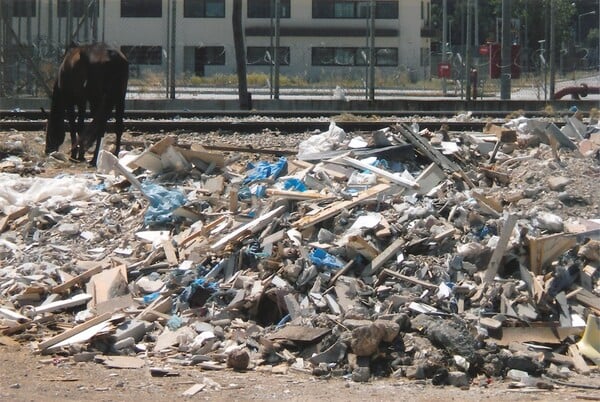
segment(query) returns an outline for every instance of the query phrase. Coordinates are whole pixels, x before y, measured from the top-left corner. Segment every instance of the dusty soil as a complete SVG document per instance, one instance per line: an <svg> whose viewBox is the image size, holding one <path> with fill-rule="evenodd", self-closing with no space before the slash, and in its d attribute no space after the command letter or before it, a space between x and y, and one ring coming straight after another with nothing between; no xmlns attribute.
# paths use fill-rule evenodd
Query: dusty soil
<svg viewBox="0 0 600 402"><path fill-rule="evenodd" d="M70 358L34 355L26 348L0 347L0 401L122 401L143 400L148 402L183 399L199 399L217 401L258 401L273 400L304 401L327 400L335 402L353 400L385 401L392 400L429 401L469 401L492 400L531 401L567 401L581 399L600 400L600 392L561 386L551 392L537 389L513 390L505 383L493 383L484 388L473 384L469 389L450 387L435 387L424 381L412 381L404 379L382 379L360 384L340 378L323 378L301 373L276 374L254 371L240 372L230 371L203 371L196 368L176 367L171 371L178 376L152 377L148 368L134 369L110 369L92 362L76 363ZM211 380L221 387L208 385L194 397L185 397L181 394L194 384L207 382L212 385ZM595 376L571 380L600 386L600 376Z"/></svg>
<svg viewBox="0 0 600 402"><path fill-rule="evenodd" d="M336 401L357 400L472 401L485 400L551 401L585 399L600 400L600 390L588 390L581 387L558 386L552 391L536 389L510 389L508 381L480 385L474 382L469 389L433 386L430 381L414 381L390 378L373 380L364 384L355 383L344 378L326 378L289 371L283 374L259 371L236 372L230 370L210 371L170 364L168 360L160 361L152 360L152 364L162 367L169 367L173 376L152 377L148 366L137 369L111 369L94 362L76 362L70 357L34 355L25 342L22 346L3 346L0 337L0 400L15 401L118 401L143 400L148 402L183 399L182 393L196 383L206 383L206 387L193 397L216 401L243 400L279 400L300 401L325 400ZM589 163L577 162L563 166L549 162L547 157L521 163L522 172L515 174L519 181L510 187L523 188L533 185L551 172L572 178L575 182L568 188L585 198L589 203L585 205L574 204L570 209L549 196L539 201L540 207L562 211L565 216L598 217L598 204L597 178L600 174L598 170L589 171ZM53 177L62 173L94 173L93 169L84 164L58 160L43 155L44 138L42 132L20 133L3 131L0 135L0 171L9 172L13 170L21 174ZM215 135L201 137L205 143L259 144L264 147L279 147L292 150L301 139L308 137L308 133L291 136L264 135L246 136L242 142L235 136ZM132 149L131 144L151 144L165 135L144 135L124 133L125 149ZM594 373L590 376L574 376L569 382L600 387L600 374ZM22 167L12 169L10 159L1 160L7 155L15 154L22 160ZM14 143L21 141L21 152L7 151ZM181 136L181 142L192 140L190 135ZM69 140L61 149L66 153Z"/></svg>

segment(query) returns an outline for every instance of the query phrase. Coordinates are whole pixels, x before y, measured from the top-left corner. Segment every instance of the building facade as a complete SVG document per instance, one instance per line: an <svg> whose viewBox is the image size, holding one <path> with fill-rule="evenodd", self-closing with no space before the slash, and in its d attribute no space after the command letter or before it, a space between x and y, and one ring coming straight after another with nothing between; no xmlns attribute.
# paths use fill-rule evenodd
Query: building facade
<svg viewBox="0 0 600 402"><path fill-rule="evenodd" d="M332 77L362 77L369 62L370 44L375 48L375 66L378 74L392 75L400 71L409 71L415 79L427 77L429 69L430 39L430 0L374 0L375 14L373 32L370 22L371 0L242 0L242 18L248 73L271 71L276 56L281 76L297 76L313 82ZM1 0L4 21L3 40L6 45L15 40L40 52L45 45L61 49L72 40L83 42L98 40L120 47L130 60L133 74L172 68L177 76L186 75L209 76L216 74L234 74L236 66L232 24L233 0ZM277 3L280 9L279 18L274 18Z"/></svg>

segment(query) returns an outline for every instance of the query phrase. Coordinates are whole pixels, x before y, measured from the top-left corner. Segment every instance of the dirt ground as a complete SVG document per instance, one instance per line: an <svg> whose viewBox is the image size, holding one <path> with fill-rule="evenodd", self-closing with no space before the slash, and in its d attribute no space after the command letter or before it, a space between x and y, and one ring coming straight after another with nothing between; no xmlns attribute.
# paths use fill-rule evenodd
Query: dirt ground
<svg viewBox="0 0 600 402"><path fill-rule="evenodd" d="M199 399L215 401L267 401L272 400L305 401L328 400L333 402L354 400L385 401L394 400L427 401L471 401L488 400L541 401L600 400L600 391L563 387L550 391L535 389L510 389L507 383L493 383L484 388L474 384L468 389L449 387L436 387L423 381L412 381L404 379L386 379L374 380L368 383L357 383L340 378L323 378L301 373L277 374L253 371L237 372L229 370L219 371L208 371L187 367L172 367L171 372L177 376L152 377L149 368L133 369L111 369L93 362L75 362L70 358L35 355L25 348L0 347L0 400L19 402L32 401L124 401L141 400L148 402L171 400ZM204 389L192 397L186 397L181 394L196 383L209 383ZM600 377L596 374L591 377L580 377L578 381L600 386Z"/></svg>
<svg viewBox="0 0 600 402"><path fill-rule="evenodd" d="M259 371L236 372L231 370L209 371L172 364L166 359L160 367L168 367L172 376L152 377L149 365L136 369L111 369L94 362L75 362L72 357L34 355L28 344L4 346L0 337L0 401L119 401L142 400L149 402L192 398L217 401L250 401L275 400L302 401L325 400L333 401L364 400L376 401L399 400L424 401L470 401L489 400L534 401L600 400L600 391L570 386L557 386L554 390L528 389L511 389L508 382L492 382L484 386L474 383L467 389L433 386L430 381L413 381L402 378L375 379L367 383L356 383L341 377L327 378L289 371L283 374ZM18 168L19 173L52 177L61 173L91 173L95 171L85 164L56 160L43 156L44 137L42 132L25 133L3 132L0 136L0 171L11 172L10 159L2 159L7 155L6 148L13 145L22 147L22 152L16 152L25 167ZM577 212L581 215L597 216L598 206L593 189L597 185L582 177L582 194L592 197L592 203L586 207L587 213ZM307 133L275 139L270 143L260 142L266 147L293 148L301 138L308 137ZM590 376L574 376L569 382L600 388L600 374L594 373ZM125 133L125 149L131 148L127 143L153 142L164 135L141 137L134 133ZM206 384L204 389L192 397L181 396L183 392L198 382ZM226 137L215 138L206 141L228 142ZM68 140L61 151L68 152ZM588 172L597 178L598 172ZM575 173L569 177L579 180ZM249 143L258 139L248 138Z"/></svg>

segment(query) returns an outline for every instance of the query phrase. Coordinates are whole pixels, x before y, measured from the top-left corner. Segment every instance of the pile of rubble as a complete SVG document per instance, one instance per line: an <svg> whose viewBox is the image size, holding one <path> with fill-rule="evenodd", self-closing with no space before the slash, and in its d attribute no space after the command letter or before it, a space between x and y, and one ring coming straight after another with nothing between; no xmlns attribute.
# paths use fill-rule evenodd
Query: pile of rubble
<svg viewBox="0 0 600 402"><path fill-rule="evenodd" d="M445 126L436 133L402 124L374 132L346 133L333 122L327 132L307 134L292 152L276 151L253 144L250 161L240 152L223 152L197 142L182 143L168 135L145 150L123 153L118 159L103 150L96 174L65 174L50 178L4 173L0 175L0 301L0 343L28 343L37 352L70 356L77 361L93 361L112 367L150 367L152 375L170 375L181 365L210 370L232 368L346 377L359 382L383 376L429 379L434 385L483 386L495 379L510 379L514 386L548 388L568 383L571 373L592 374L600 363L600 219L596 179L600 174L600 128L595 118L568 117L562 129L543 119L515 118L502 125L489 124L483 132L449 132ZM19 165L12 156L0 163L3 167Z"/></svg>

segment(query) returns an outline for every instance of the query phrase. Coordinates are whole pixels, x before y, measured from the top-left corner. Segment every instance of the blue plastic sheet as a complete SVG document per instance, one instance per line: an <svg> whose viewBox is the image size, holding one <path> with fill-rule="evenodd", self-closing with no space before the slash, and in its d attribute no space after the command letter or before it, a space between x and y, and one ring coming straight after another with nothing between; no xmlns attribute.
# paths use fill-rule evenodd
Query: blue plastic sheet
<svg viewBox="0 0 600 402"><path fill-rule="evenodd" d="M153 183L146 182L142 183L142 191L149 197L150 205L144 217L144 222L146 225L155 224L163 224L172 221L172 212L176 209L185 204L186 200L184 195L180 191L174 190L169 190L159 185Z"/></svg>
<svg viewBox="0 0 600 402"><path fill-rule="evenodd" d="M311 262L317 266L324 266L330 268L341 268L343 265L339 260L332 255L321 249L316 248L309 255Z"/></svg>
<svg viewBox="0 0 600 402"><path fill-rule="evenodd" d="M280 157L279 160L273 163L262 161L259 162L255 165L251 163L248 165L249 171L243 183L247 185L256 181L268 179L274 179L280 176L287 167L287 159L284 157Z"/></svg>
<svg viewBox="0 0 600 402"><path fill-rule="evenodd" d="M287 190L304 192L307 189L304 183L300 180L296 178L287 178L283 183L283 190Z"/></svg>

